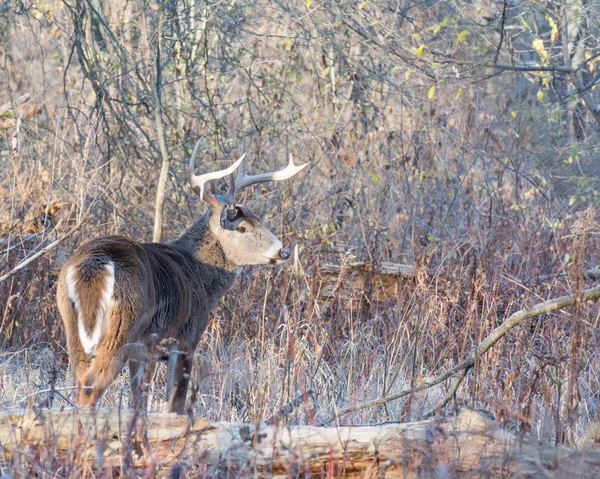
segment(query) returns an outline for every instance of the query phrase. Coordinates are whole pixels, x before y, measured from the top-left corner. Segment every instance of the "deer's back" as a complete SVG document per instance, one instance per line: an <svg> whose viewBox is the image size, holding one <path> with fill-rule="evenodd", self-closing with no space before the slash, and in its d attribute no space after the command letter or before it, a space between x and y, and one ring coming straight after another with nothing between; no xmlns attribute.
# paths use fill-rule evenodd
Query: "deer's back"
<svg viewBox="0 0 600 479"><path fill-rule="evenodd" d="M98 326L104 312L108 321L119 322L119 330L129 342L155 334L162 338L176 337L194 349L207 323L209 313L234 278L233 274L203 263L194 257L193 253L171 245L150 243L142 244L125 237L112 236L93 240L81 246L62 268L58 289L59 302L70 302L76 313L67 317L65 324L70 320L73 328L84 329L86 334L80 335L85 341L87 335L90 345L97 344L100 338L93 339L96 329L108 330L109 324Z"/></svg>

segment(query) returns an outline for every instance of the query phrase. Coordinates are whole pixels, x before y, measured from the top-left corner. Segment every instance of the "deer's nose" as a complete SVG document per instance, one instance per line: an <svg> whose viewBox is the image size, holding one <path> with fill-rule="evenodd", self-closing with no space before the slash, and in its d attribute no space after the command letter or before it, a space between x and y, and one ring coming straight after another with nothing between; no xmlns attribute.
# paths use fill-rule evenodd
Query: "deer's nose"
<svg viewBox="0 0 600 479"><path fill-rule="evenodd" d="M287 247L283 247L279 252L279 256L284 260L288 260L290 258L291 252L289 248Z"/></svg>

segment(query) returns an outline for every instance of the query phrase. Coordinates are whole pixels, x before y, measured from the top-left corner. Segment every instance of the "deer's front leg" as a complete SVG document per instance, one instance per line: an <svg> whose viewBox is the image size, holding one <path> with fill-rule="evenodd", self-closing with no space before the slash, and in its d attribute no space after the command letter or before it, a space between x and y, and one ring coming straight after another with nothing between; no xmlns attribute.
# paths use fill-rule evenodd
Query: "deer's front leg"
<svg viewBox="0 0 600 479"><path fill-rule="evenodd" d="M175 373L176 367L178 360L179 355L179 351L177 343L172 343L169 348L167 363L167 371L166 380L167 384L166 395L168 404L171 405L172 403L175 381Z"/></svg>
<svg viewBox="0 0 600 479"><path fill-rule="evenodd" d="M185 399L191 375L193 354L189 351L179 352L174 368L173 379L174 388L169 398L169 410L181 415L184 414L185 408ZM169 381L168 376L166 381Z"/></svg>

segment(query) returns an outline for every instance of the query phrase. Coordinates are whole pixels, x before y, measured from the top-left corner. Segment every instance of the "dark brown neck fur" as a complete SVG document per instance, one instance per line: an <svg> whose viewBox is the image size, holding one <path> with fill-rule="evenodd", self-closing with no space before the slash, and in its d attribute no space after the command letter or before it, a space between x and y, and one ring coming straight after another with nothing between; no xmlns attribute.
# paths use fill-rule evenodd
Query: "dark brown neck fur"
<svg viewBox="0 0 600 479"><path fill-rule="evenodd" d="M199 218L185 231L183 235L172 243L173 246L191 253L201 262L207 265L214 266L220 269L230 272L235 273L237 269L236 265L228 261L225 254L216 237L210 230L209 224L210 216L210 212L207 212Z"/></svg>

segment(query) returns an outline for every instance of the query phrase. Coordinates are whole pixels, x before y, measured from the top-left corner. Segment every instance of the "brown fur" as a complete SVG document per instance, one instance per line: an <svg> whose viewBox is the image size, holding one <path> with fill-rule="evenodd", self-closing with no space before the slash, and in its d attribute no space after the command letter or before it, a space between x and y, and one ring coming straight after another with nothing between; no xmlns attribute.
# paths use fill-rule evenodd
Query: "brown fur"
<svg viewBox="0 0 600 479"><path fill-rule="evenodd" d="M155 351L157 341L171 338L176 342L180 353L174 367L174 390L170 402L170 409L182 414L191 371L193 353L209 320L209 313L233 282L238 266L245 264L271 264L282 260L274 256L281 244L249 211L239 208L239 215L232 225L223 220L224 206L214 209L199 219L181 237L171 244L141 244L125 237L107 237L94 240L82 246L63 266L59 279L57 296L59 308L64 322L72 370L78 387L78 404L94 404L128 359L133 393L138 395L147 355L139 351ZM96 326L98 306L101 300L108 276L105 266L109 261L114 265L114 288L111 300L112 305L105 313L106 328L92 355L87 355L82 346L75 303L69 296L68 269L75 268L76 287L87 333L91 334ZM240 232L237 228L245 221L252 231Z"/></svg>

